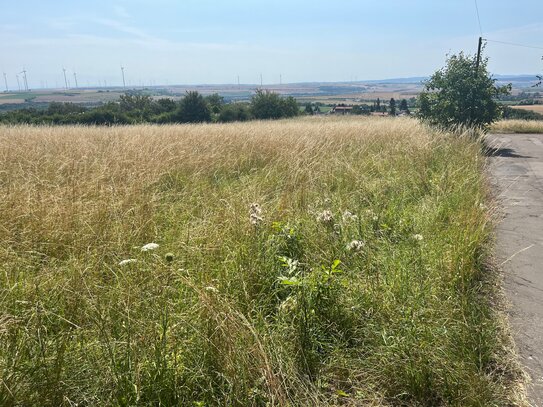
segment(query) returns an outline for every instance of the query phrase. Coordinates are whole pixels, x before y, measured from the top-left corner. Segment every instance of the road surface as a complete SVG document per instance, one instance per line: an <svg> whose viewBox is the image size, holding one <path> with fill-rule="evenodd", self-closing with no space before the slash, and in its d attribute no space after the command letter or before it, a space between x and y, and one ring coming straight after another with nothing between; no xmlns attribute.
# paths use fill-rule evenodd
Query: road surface
<svg viewBox="0 0 543 407"><path fill-rule="evenodd" d="M497 236L496 254L505 274L505 290L511 305L509 315L514 338L518 348L521 362L532 380L528 390L529 400L533 406L543 407L543 135L533 135L517 134L513 135L490 135L488 144L493 147L491 162L493 177L499 202L503 212L503 219L498 227Z"/></svg>

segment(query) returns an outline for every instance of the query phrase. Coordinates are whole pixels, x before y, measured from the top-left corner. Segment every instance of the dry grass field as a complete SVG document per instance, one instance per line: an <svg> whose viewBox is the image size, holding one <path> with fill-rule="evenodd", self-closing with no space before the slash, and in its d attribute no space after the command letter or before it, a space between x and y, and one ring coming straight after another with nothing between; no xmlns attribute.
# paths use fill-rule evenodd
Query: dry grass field
<svg viewBox="0 0 543 407"><path fill-rule="evenodd" d="M0 405L40 406L109 405L256 406L484 406L513 405L517 373L500 315L489 305L496 283L485 266L491 229L483 171L485 163L478 141L432 130L413 120L352 117L235 124L110 127L0 127Z"/></svg>
<svg viewBox="0 0 543 407"><path fill-rule="evenodd" d="M541 105L530 105L516 106L512 106L513 108L518 109L532 111L543 114L543 104L539 104Z"/></svg>
<svg viewBox="0 0 543 407"><path fill-rule="evenodd" d="M491 125L490 131L497 133L526 133L543 134L543 121L539 120L502 120Z"/></svg>

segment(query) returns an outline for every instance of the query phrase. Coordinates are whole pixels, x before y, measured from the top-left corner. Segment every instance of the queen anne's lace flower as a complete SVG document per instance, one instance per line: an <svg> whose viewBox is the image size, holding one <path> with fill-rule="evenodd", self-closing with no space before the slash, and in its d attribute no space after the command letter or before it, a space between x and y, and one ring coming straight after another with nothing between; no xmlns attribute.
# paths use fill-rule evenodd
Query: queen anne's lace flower
<svg viewBox="0 0 543 407"><path fill-rule="evenodd" d="M331 224L334 220L334 218L332 212L329 210L324 210L324 211L318 214L317 215L317 221L322 222L320 223Z"/></svg>
<svg viewBox="0 0 543 407"><path fill-rule="evenodd" d="M154 243L148 243L141 247L141 251L147 252L145 251L151 251L156 249L160 246L158 244Z"/></svg>
<svg viewBox="0 0 543 407"><path fill-rule="evenodd" d="M262 211L262 210L259 204L257 203L252 203L250 207L249 216L250 223L255 226L257 226L264 220L262 216L261 217Z"/></svg>
<svg viewBox="0 0 543 407"><path fill-rule="evenodd" d="M360 251L364 248L364 242L363 242L359 240L352 240L351 242L347 244L346 249L349 251L359 252Z"/></svg>
<svg viewBox="0 0 543 407"><path fill-rule="evenodd" d="M124 266L132 263L136 263L137 261L136 259L130 258L131 259L126 259L119 262L118 265L120 266Z"/></svg>
<svg viewBox="0 0 543 407"><path fill-rule="evenodd" d="M414 234L412 237L413 239L417 241L421 241L423 240L423 236L420 234Z"/></svg>
<svg viewBox="0 0 543 407"><path fill-rule="evenodd" d="M344 222L347 222L356 221L358 218L358 216L347 210L343 212L342 218Z"/></svg>

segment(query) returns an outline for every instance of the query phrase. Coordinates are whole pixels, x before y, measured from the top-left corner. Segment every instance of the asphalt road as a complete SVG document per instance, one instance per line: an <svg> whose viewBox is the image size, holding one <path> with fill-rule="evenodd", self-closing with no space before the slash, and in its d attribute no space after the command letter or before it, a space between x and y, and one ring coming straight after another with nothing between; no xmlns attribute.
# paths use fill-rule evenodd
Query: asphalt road
<svg viewBox="0 0 543 407"><path fill-rule="evenodd" d="M487 143L494 148L491 160L494 185L503 213L503 219L498 227L497 236L496 255L505 274L505 290L511 305L509 315L514 337L520 354L521 361L532 380L528 390L529 400L533 406L543 407L543 135L533 135L516 134L514 135L490 135Z"/></svg>

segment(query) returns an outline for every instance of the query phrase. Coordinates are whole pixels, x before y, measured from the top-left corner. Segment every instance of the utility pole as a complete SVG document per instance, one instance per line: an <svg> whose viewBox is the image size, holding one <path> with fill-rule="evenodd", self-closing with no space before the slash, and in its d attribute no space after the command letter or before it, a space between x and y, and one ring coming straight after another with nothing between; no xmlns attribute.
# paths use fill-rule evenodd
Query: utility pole
<svg viewBox="0 0 543 407"><path fill-rule="evenodd" d="M7 76L5 72L3 73L5 85L6 91L6 92L10 92L9 91L7 80Z"/></svg>
<svg viewBox="0 0 543 407"><path fill-rule="evenodd" d="M68 87L68 84L66 74L66 70L67 69L63 68L63 72L65 84L65 88L67 91Z"/></svg>
<svg viewBox="0 0 543 407"><path fill-rule="evenodd" d="M479 36L478 43L478 49L477 53L475 70L474 75L475 81L474 86L477 82L477 76L478 76L481 57L482 47L483 38ZM471 90L471 97L470 118L470 124L473 124L474 120L475 108L475 97L473 87Z"/></svg>
<svg viewBox="0 0 543 407"><path fill-rule="evenodd" d="M476 63L476 72L478 72L479 67L480 63L482 48L482 44L483 38L481 37L479 37L478 45L478 49Z"/></svg>

